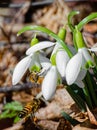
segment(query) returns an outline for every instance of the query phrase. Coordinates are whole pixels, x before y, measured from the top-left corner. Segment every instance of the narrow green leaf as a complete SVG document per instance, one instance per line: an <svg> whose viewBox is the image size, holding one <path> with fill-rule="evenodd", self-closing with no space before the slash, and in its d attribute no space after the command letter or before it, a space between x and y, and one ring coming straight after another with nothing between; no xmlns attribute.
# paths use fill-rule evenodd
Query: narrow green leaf
<svg viewBox="0 0 97 130"><path fill-rule="evenodd" d="M79 31L80 30L81 30L85 24L86 24L96 18L97 18L97 13L93 13L83 19L77 26Z"/></svg>
<svg viewBox="0 0 97 130"><path fill-rule="evenodd" d="M86 108L84 100L79 96L81 95L79 95L72 90L72 85L70 86L66 86L66 89L75 102L78 106L81 111L84 112L86 111ZM80 101L80 102L79 103L79 101Z"/></svg>
<svg viewBox="0 0 97 130"><path fill-rule="evenodd" d="M26 31L32 31L32 30L36 31L34 30L38 31L48 34L48 35L53 37L58 43L62 45L63 49L68 53L69 57L72 57L73 55L69 48L67 46L63 41L63 40L60 39L55 33L48 29L44 27L40 26L35 26L29 25L31 26L26 26L21 29L18 33L17 36L18 36Z"/></svg>
<svg viewBox="0 0 97 130"><path fill-rule="evenodd" d="M67 120L74 126L80 123L80 122L75 119L74 119L65 112L63 112L61 113L63 117Z"/></svg>

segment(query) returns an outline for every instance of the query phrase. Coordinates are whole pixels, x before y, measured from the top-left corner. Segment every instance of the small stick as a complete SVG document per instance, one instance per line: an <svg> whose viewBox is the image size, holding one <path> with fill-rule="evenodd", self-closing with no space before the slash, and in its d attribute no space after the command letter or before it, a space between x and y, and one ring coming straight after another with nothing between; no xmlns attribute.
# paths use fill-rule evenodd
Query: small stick
<svg viewBox="0 0 97 130"><path fill-rule="evenodd" d="M17 91L20 91L33 88L34 87L40 87L40 85L35 83L27 82L29 83L14 85L16 86L6 87L8 86L4 87L0 87L0 93L5 93Z"/></svg>

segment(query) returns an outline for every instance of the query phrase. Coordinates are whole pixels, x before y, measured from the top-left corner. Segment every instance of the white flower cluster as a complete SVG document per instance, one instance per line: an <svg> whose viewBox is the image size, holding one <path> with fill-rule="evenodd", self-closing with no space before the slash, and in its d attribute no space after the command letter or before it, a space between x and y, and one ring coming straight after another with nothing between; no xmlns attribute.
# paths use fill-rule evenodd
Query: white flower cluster
<svg viewBox="0 0 97 130"><path fill-rule="evenodd" d="M57 43L52 42L48 41L42 41L44 42L39 42L39 43L34 45L27 50L26 53L27 56L20 61L16 66L13 73L12 81L13 85L15 85L20 81L24 74L27 70L27 69L31 69L32 66L35 65L39 67L42 67L42 72L46 71L46 74L43 81L42 86L42 93L44 97L46 100L50 100L54 94L56 90L56 88L58 81L59 77L62 78L64 78L67 82L68 85L70 85L74 83L78 85L80 87L84 87L84 85L82 81L83 80L85 76L87 71L84 66L87 62L91 62L92 63L93 61L86 47L78 49L78 53L76 53L70 60L70 58L65 50ZM55 46L51 55L52 58L54 54L55 55L55 59L52 60L55 60L55 64L52 64L51 60L42 55L41 56L40 50L50 47L53 46ZM74 51L74 48L70 47L71 52L73 48ZM93 48L91 48L90 51L93 51Z"/></svg>

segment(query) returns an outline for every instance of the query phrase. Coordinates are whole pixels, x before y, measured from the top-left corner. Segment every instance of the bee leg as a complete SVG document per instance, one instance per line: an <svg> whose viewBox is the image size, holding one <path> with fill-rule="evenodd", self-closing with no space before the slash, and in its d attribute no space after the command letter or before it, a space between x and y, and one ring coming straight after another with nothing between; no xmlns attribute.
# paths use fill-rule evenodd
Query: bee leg
<svg viewBox="0 0 97 130"><path fill-rule="evenodd" d="M39 99L42 95L42 90L36 97L36 99Z"/></svg>
<svg viewBox="0 0 97 130"><path fill-rule="evenodd" d="M33 119L34 124L37 125L38 119L38 118L34 116Z"/></svg>
<svg viewBox="0 0 97 130"><path fill-rule="evenodd" d="M30 118L33 123L33 120L34 114L32 113L31 112L30 117Z"/></svg>
<svg viewBox="0 0 97 130"><path fill-rule="evenodd" d="M40 98L46 105L46 106L50 103L46 100L41 96Z"/></svg>

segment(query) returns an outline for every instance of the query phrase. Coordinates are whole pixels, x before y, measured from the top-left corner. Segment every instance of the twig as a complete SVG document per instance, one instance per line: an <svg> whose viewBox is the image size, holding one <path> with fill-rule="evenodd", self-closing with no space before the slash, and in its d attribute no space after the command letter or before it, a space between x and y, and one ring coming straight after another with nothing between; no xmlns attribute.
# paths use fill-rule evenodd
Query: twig
<svg viewBox="0 0 97 130"><path fill-rule="evenodd" d="M11 27L9 33L10 35L12 32L12 30L15 23L18 18L22 16L20 15L24 15L28 10L31 4L31 0L27 1L23 4L23 5L18 12L18 14L17 12L13 19L11 23L10 22Z"/></svg>
<svg viewBox="0 0 97 130"><path fill-rule="evenodd" d="M4 28L5 27L0 26L0 28L3 34L8 40L9 42L9 37Z"/></svg>
<svg viewBox="0 0 97 130"><path fill-rule="evenodd" d="M31 6L35 7L36 6L40 6L52 4L54 1L55 0L45 0L43 1L33 2L32 1ZM19 4L11 3L7 3L3 4L5 3L0 3L0 7L4 7L15 8L19 8L24 4ZM87 2L89 0L63 0L66 2ZM93 0L89 1L92 2L92 1Z"/></svg>
<svg viewBox="0 0 97 130"><path fill-rule="evenodd" d="M20 91L33 88L34 87L40 87L40 85L35 83L27 82L29 83L14 85L16 86L6 87L8 86L4 87L0 87L0 93L5 93L17 91Z"/></svg>

